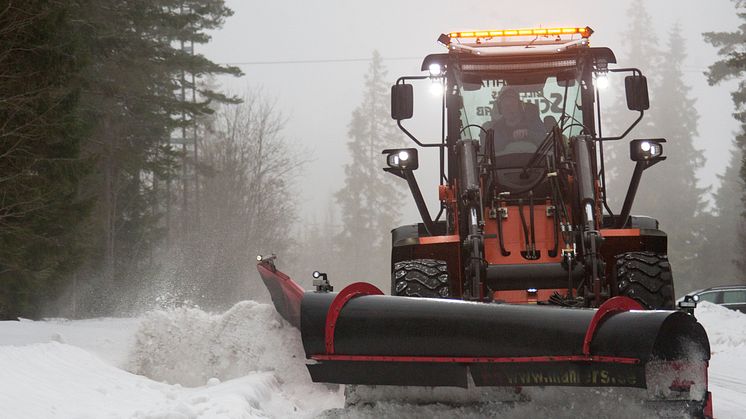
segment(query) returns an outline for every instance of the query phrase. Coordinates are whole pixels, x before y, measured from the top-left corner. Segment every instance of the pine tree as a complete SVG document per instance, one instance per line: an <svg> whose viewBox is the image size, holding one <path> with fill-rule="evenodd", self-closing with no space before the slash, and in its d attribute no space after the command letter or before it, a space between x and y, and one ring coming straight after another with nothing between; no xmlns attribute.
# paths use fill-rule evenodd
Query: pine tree
<svg viewBox="0 0 746 419"><path fill-rule="evenodd" d="M744 186L746 182L746 81L744 77L746 70L746 3L742 0L734 1L737 14L742 22L735 32L704 33L704 39L718 49L718 54L723 58L710 66L707 74L709 84L714 85L726 80L735 79L739 80L736 91L732 93L732 98L736 108L734 116L741 124L741 132L735 137L735 151L728 167L722 179L722 185L716 197L717 201L718 217L729 217L721 219L720 223L725 226L731 225L737 228L736 238L740 252L736 255L737 259L733 261L738 273L736 278L746 282L746 190ZM740 197L740 208L736 211L730 206L734 205L730 199L725 199L728 194ZM736 213L740 213L740 220L736 220L730 217L736 217Z"/></svg>
<svg viewBox="0 0 746 419"><path fill-rule="evenodd" d="M640 122L624 139L603 144L605 155L605 167L608 202L614 212L621 208L634 165L629 159L629 140L635 138L655 138L661 136L655 125L657 119L656 112L660 105L656 103L658 89L657 84L659 77L657 72L661 66L661 54L656 41L657 37L650 35L651 28L655 27L652 23L652 19L642 0L633 0L626 11L627 26L621 37L622 43L621 53L617 61L623 67L638 67L647 78L651 107ZM602 117L604 123L603 136L619 136L637 117L637 113L628 110L623 92L619 94L601 92L604 113ZM610 80L619 89L623 89L623 78L614 76Z"/></svg>
<svg viewBox="0 0 746 419"><path fill-rule="evenodd" d="M87 132L86 124L80 119L80 73L84 54L77 32L81 26L72 19L76 12L75 4L62 1L25 0L5 2L0 13L0 149L0 320L20 315L31 317L39 315L42 302L57 293L65 284L65 279L81 262L81 222L88 212L89 204L77 194L79 182L89 169L87 162L79 158L79 147Z"/></svg>
<svg viewBox="0 0 746 419"><path fill-rule="evenodd" d="M624 66L637 67L647 76L650 98L650 108L640 123L623 140L604 146L608 156L606 164L608 200L612 209L618 211L625 196L634 165L629 159L629 140L636 138L668 138L664 149L668 159L645 171L631 213L650 216L659 220L661 229L668 234L668 248L679 292L691 289L697 280L697 268L703 240L703 220L701 216L705 206L705 189L698 187L695 171L704 165L703 152L694 148L692 140L697 134L698 115L687 86L683 82L682 65L686 56L684 42L677 25L672 28L666 48L663 52L655 42L656 37L650 35L652 20L641 0L635 0L628 9L629 26L622 38L625 46L621 62ZM613 108L616 119L610 129L606 126L604 135L616 135L626 128L632 117L621 96Z"/></svg>
<svg viewBox="0 0 746 419"><path fill-rule="evenodd" d="M664 146L666 160L645 171L635 202L635 211L658 219L661 227L668 235L668 250L679 292L695 289L701 282L700 258L704 226L700 217L706 205L705 196L707 188L698 187L696 171L704 165L705 159L702 151L694 147L693 140L697 135L697 123L699 116L690 93L690 88L685 84L682 69L686 56L685 44L679 25L674 25L669 34L667 50L661 54L664 64L659 70L660 82L658 83L655 122L658 136L668 139Z"/></svg>
<svg viewBox="0 0 746 419"><path fill-rule="evenodd" d="M402 142L389 115L389 82L386 77L386 71L379 53L375 50L365 80L365 88L362 102L353 112L349 128L350 140L347 144L352 160L345 167L345 183L343 188L336 192L335 197L341 213L341 231L336 238L338 260L342 267L338 270L343 273L340 279L342 283L366 280L382 285L388 284L390 273L390 231L400 215L403 196L400 182L382 171L383 164L382 149L399 147Z"/></svg>
<svg viewBox="0 0 746 419"><path fill-rule="evenodd" d="M744 282L742 273L746 269L744 257L746 250L745 244L739 237L746 229L746 221L742 216L744 207L742 199L745 188L744 180L739 176L739 169L742 164L743 158L741 150L734 144L729 162L723 174L719 175L720 185L714 196L715 213L707 216L708 220L705 231L705 241L702 254L702 260L719 262L707 264L707 275L702 278L712 278L712 285L718 285L724 283L735 283Z"/></svg>
<svg viewBox="0 0 746 419"><path fill-rule="evenodd" d="M85 34L93 57L85 71L87 85L83 95L89 119L96 122L91 140L87 144L86 153L97 161L96 175L89 178L83 190L95 198L97 204L94 212L91 250L95 256L89 267L92 276L99 276L111 285L118 279L131 278L140 280L148 276L143 273L153 268L153 249L167 233L185 229L187 223L177 224L172 215L188 201L175 199L175 194L187 195L175 178L185 171L183 165L186 160L181 146L170 145L170 139L184 127L190 127L196 118L212 112L211 103L236 101L210 89L199 89L199 99L195 102L181 94L203 78L216 74L240 74L239 69L220 66L181 47L185 43L203 43L210 40L205 31L219 27L232 12L224 6L224 0L134 0L123 2L116 0L101 0L80 11L81 18L87 22Z"/></svg>
<svg viewBox="0 0 746 419"><path fill-rule="evenodd" d="M83 261L90 276L102 276L112 279L153 264L151 250L164 234L162 202L170 202L165 186L186 159L167 144L173 131L212 111L210 103L234 100L209 89L201 89L196 103L178 94L211 74L240 74L237 68L220 66L181 47L181 43L203 43L209 40L206 31L218 28L231 13L222 0L32 0L5 2L0 9L0 115L0 249L0 315L37 313L41 297L54 298ZM109 289L99 293L112 295Z"/></svg>

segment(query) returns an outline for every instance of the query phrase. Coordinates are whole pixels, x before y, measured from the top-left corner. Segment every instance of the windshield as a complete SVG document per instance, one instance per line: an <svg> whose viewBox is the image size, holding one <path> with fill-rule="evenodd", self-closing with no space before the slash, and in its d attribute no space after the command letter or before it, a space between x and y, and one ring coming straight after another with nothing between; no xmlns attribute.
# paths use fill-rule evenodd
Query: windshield
<svg viewBox="0 0 746 419"><path fill-rule="evenodd" d="M495 143L494 151L498 154L519 153L533 153L555 124L559 124L565 137L581 134L583 121L582 116L579 80L562 77L563 81L559 81L555 75L532 77L531 84L519 84L495 76L468 74L464 77L470 81L464 84L458 76L456 82L462 101L460 116L463 130L462 138L478 139L484 144L485 130L494 129ZM481 79L481 83L476 82Z"/></svg>

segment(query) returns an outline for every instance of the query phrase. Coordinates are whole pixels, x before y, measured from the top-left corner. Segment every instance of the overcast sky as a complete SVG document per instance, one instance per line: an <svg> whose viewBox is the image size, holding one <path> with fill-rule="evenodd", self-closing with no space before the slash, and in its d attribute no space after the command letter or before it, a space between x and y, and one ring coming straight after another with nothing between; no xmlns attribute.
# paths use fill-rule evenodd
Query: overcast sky
<svg viewBox="0 0 746 419"><path fill-rule="evenodd" d="M591 39L594 46L609 46L620 57L626 56L621 37L626 21L627 1L586 0L538 1L402 1L380 0L372 2L329 0L270 2L242 0L226 0L236 14L228 19L223 29L214 33L210 44L199 47L198 52L219 63L249 63L282 61L368 58L376 48L384 58L390 79L394 81L398 76L419 74L421 59L429 53L446 51L435 41L439 34L455 30L564 26L591 26L595 32ZM249 87L261 88L266 96L275 99L288 121L284 136L313 153L313 160L298 180L303 212L306 218L322 219L332 193L343 185L343 166L347 161L347 127L352 111L361 101L364 75L369 64L364 60L340 63L290 64L239 64L246 75L239 79L220 78L223 88L239 94ZM700 114L699 133L694 145L705 150L707 161L705 168L698 173L703 185L714 185L727 162L732 139L738 127L731 115L733 110L730 94L735 82L716 87L708 86L703 72L717 57L713 48L703 42L701 33L707 31L733 31L739 23L730 0L647 0L645 4L653 18L650 39L665 47L667 34L674 23L679 22L687 42L686 82L691 88ZM433 138L439 134L438 101L417 91L415 100L417 107L412 125L421 136ZM432 209L436 207L436 178L433 171L422 166L437 165L437 156L425 153L421 157L420 184ZM650 76L657 70L642 63L619 63L625 66L639 66ZM410 205L406 221L416 222L414 206Z"/></svg>

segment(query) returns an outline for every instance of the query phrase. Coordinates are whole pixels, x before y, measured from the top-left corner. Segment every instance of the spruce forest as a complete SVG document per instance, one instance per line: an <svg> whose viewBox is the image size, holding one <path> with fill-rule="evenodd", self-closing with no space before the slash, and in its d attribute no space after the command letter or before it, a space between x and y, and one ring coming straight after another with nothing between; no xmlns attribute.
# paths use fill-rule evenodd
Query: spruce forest
<svg viewBox="0 0 746 419"><path fill-rule="evenodd" d="M405 183L383 172L382 149L413 146L389 117L390 87L399 75L388 72L386 53L362 51L370 59L357 84L348 88L360 101L344 117L348 132L344 159L329 161L284 132L289 116L271 92L257 87L230 93L217 79L247 77L241 67L212 61L198 52L234 13L223 0L2 0L0 8L0 319L51 316L86 317L133 313L148 307L189 304L216 310L264 292L254 267L256 254L272 251L302 273L324 265L343 284L347 278L389 284L391 227L419 220L405 219L402 202L414 206ZM667 136L668 161L648 171L637 198L636 212L656 214L669 236L670 257L677 279L677 295L722 282L746 283L746 57L746 9L741 2L733 2L741 24L730 32L708 32L702 35L721 58L707 65L706 78L711 85L738 81L732 96L740 129L731 139L731 158L720 172L717 188L702 186L696 172L706 163L704 152L694 144L701 110L682 74L688 52L679 26L668 27L659 43L646 42L637 28L652 26L643 1L637 0L628 8L629 27L625 44L616 47L620 63L638 63L649 76L652 109L635 135ZM344 166L344 177L331 193L324 216L303 212L296 181L311 164ZM631 171L626 142L608 149L609 186L621 200ZM623 128L624 121L608 129Z"/></svg>

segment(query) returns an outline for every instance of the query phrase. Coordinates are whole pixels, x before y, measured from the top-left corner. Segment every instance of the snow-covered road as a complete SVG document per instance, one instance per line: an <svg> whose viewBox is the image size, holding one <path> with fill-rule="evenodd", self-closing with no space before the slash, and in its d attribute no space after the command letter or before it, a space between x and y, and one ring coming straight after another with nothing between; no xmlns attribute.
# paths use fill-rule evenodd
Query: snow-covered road
<svg viewBox="0 0 746 419"><path fill-rule="evenodd" d="M538 407L524 406L487 412L482 408L427 407L394 404L345 410L343 389L311 383L304 366L303 352L297 331L280 319L271 306L247 301L238 304L226 313L216 315L193 309L151 312L138 319L117 319L107 318L76 321L63 320L0 322L0 418L139 418L177 419L198 418L312 417L320 415L331 417L423 417L435 415L441 417L482 417L497 414L520 418L533 413L544 415L553 411L530 411ZM710 374L716 418L746 418L746 315L703 302L696 314L707 330L713 351Z"/></svg>

